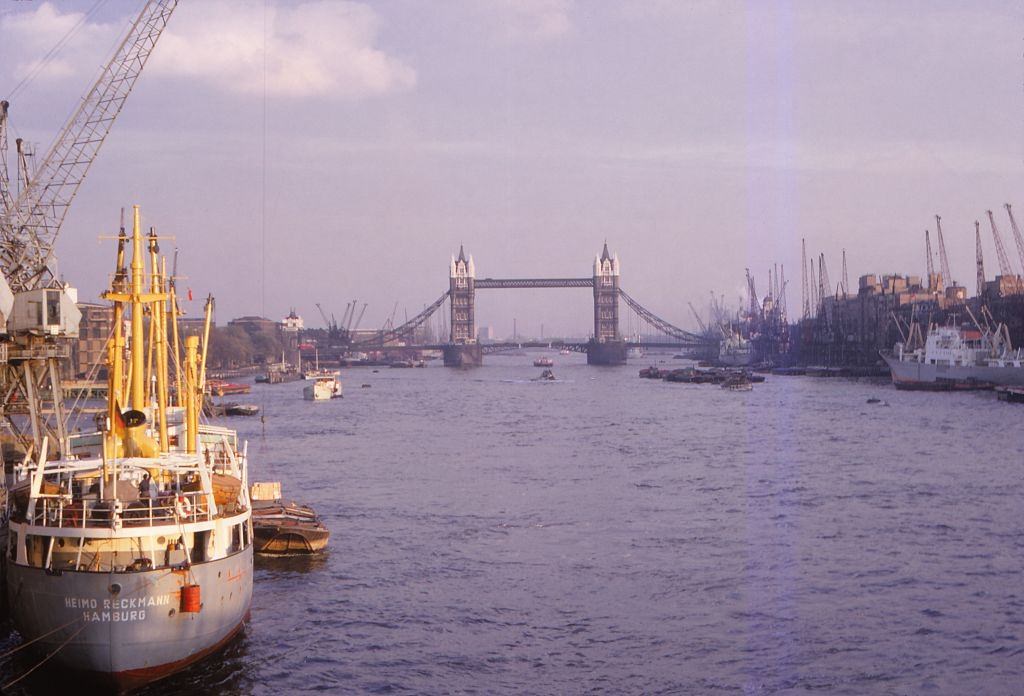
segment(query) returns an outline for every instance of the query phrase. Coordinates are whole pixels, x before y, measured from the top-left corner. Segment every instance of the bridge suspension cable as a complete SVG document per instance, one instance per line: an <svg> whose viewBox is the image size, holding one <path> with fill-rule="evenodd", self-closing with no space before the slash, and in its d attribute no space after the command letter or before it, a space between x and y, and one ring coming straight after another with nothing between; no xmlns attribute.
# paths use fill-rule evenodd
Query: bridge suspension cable
<svg viewBox="0 0 1024 696"><path fill-rule="evenodd" d="M398 340L412 333L430 318L444 303L448 299L449 291L445 291L439 298L414 317L403 324L388 330L381 330L371 338L351 344L353 348L384 345L389 342Z"/></svg>
<svg viewBox="0 0 1024 696"><path fill-rule="evenodd" d="M709 339L679 328L655 315L641 305L624 291L620 289L619 293L629 308L633 311L643 320L659 331L678 340L684 344L694 346L706 346L712 343Z"/></svg>

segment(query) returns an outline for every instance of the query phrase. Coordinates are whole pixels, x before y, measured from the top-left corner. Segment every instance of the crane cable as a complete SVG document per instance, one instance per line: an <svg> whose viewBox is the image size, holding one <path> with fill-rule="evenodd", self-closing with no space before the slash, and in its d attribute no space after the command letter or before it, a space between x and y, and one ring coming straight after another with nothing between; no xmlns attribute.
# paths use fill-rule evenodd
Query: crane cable
<svg viewBox="0 0 1024 696"><path fill-rule="evenodd" d="M36 64L30 71L14 88L6 97L12 101L22 89L30 84L39 74L45 68L50 64L73 37L83 28L87 21L91 18L106 4L108 0L97 0L89 11L81 16L80 18L46 54Z"/></svg>

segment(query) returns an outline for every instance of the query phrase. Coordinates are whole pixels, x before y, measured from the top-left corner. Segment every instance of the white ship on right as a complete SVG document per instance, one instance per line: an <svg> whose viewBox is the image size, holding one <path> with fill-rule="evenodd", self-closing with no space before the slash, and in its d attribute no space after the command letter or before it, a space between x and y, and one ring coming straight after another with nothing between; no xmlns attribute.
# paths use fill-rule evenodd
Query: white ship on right
<svg viewBox="0 0 1024 696"><path fill-rule="evenodd" d="M998 324L995 329L964 329L953 326L932 326L923 347L908 351L903 343L897 343L893 352L884 351L880 353L890 369L894 386L900 389L939 390L979 389L1000 385L1024 385L1024 355L1020 349L1013 350L1005 324Z"/></svg>

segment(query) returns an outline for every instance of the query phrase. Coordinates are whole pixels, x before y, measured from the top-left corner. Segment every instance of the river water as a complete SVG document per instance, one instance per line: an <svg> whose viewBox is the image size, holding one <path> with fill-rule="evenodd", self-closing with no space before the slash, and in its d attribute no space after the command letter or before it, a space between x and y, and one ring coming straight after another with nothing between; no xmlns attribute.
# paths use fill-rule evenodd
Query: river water
<svg viewBox="0 0 1024 696"><path fill-rule="evenodd" d="M215 689L217 693L535 693L956 694L1019 693L1024 672L1024 521L1022 517L1023 407L997 402L991 393L938 394L897 392L885 382L771 376L749 393L637 379L637 369L667 356L619 368L588 368L583 356L555 356L558 382L537 382L531 356L489 356L480 370L347 368L344 400L303 402L300 383L255 386L250 400L263 406L266 419L232 419L248 442L252 480L281 480L286 496L315 505L332 531L329 554L320 559L258 560L251 625L224 653L142 692L150 695Z"/></svg>

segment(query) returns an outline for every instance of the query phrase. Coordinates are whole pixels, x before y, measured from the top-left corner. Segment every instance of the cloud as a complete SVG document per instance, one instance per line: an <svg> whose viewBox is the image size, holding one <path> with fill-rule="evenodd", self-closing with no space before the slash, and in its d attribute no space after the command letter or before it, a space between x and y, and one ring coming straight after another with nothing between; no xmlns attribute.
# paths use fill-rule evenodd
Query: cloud
<svg viewBox="0 0 1024 696"><path fill-rule="evenodd" d="M263 7L255 4L217 0L197 5L192 12L179 11L172 20L153 59L152 71L157 74L182 76L202 80L214 86L241 94L262 94L265 87L267 95L293 97L319 96L352 99L375 96L411 88L416 84L416 70L374 45L378 35L379 19L369 6L353 2L307 2L292 6Z"/></svg>
<svg viewBox="0 0 1024 696"><path fill-rule="evenodd" d="M101 60L96 55L96 45L113 48L112 43L118 29L116 24L95 23L86 20L86 13L76 12L61 13L49 2L44 2L28 11L10 13L0 17L0 42L5 46L4 55L19 57L10 68L10 77L19 82L30 76L32 80L58 81L87 74L97 70ZM67 42L47 60L46 55L63 39Z"/></svg>
<svg viewBox="0 0 1024 696"><path fill-rule="evenodd" d="M147 80L159 77L184 77L230 92L288 97L366 98L408 89L417 84L415 69L376 46L380 22L373 9L362 3L320 0L276 6L242 2L211 0L197 4L182 3L171 19L147 67ZM78 12L63 13L48 1L31 10L0 16L0 38L8 55L27 57L13 66L11 77L18 81L38 70L33 80L81 79L108 59L118 35L126 32L126 25L92 22ZM46 53L80 22L80 26L56 56L40 66Z"/></svg>

